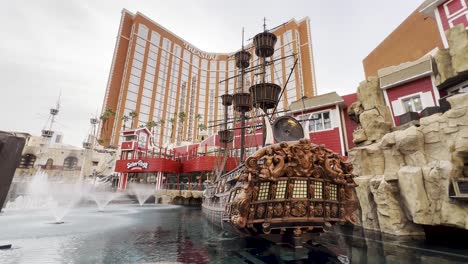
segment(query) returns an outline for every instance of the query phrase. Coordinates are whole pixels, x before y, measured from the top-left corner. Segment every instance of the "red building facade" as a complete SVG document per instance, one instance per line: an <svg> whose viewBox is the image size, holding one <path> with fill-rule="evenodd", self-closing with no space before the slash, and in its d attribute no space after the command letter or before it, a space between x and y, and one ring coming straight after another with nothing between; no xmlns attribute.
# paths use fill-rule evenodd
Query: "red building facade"
<svg viewBox="0 0 468 264"><path fill-rule="evenodd" d="M448 43L447 39L445 35L445 31L459 24L463 24L468 29L468 0L431 0L425 2L422 7L421 12L436 19L441 37L446 49L448 47Z"/></svg>
<svg viewBox="0 0 468 264"><path fill-rule="evenodd" d="M207 145L203 146L196 144L171 149L155 147L152 142L152 133L146 128L139 128L122 132L123 140L121 144L121 152L120 159L116 161L115 172L120 173L119 182L119 189L123 190L127 188L128 182L145 183L155 184L155 190L165 189L192 190L203 190L203 182L207 180L209 176L221 163L221 157L215 153L210 153ZM226 163L225 170L229 171L235 168L238 164L238 160L234 158L228 158Z"/></svg>

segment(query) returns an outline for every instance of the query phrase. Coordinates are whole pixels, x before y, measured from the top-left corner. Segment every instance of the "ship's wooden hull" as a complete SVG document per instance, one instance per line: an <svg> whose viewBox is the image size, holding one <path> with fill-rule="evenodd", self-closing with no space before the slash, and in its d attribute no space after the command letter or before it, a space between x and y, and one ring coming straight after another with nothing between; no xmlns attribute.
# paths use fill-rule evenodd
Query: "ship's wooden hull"
<svg viewBox="0 0 468 264"><path fill-rule="evenodd" d="M296 246L305 234L320 233L338 223L353 222L352 214L356 208L356 202L353 197L353 190L356 185L353 181L352 168L343 158L323 147L311 143L307 139L294 142L282 143L265 147L248 158L245 163L229 173L220 176L214 183L209 185L204 195L203 210L207 218L221 227L229 227L243 234L255 236L283 235L290 238Z"/></svg>

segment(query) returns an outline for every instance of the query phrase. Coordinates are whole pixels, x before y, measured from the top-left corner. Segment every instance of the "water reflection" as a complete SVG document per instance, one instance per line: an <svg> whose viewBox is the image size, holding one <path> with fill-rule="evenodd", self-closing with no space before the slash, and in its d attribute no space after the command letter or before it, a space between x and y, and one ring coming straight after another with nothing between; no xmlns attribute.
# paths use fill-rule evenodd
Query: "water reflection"
<svg viewBox="0 0 468 264"><path fill-rule="evenodd" d="M82 208L72 211L68 221L58 229L29 215L0 215L0 244L11 243L15 246L13 250L0 251L0 263L148 263L167 262L190 263L468 263L467 249L451 249L440 246L430 246L420 241L399 240L391 237L384 237L380 234L365 232L359 228L340 227L335 230L317 237L302 249L293 249L286 245L276 245L265 240L239 237L233 234L225 232L214 226L204 219L199 209L178 207L137 207L117 205L105 214L94 212L87 208ZM15 236L15 229L19 229L29 225L28 232Z"/></svg>

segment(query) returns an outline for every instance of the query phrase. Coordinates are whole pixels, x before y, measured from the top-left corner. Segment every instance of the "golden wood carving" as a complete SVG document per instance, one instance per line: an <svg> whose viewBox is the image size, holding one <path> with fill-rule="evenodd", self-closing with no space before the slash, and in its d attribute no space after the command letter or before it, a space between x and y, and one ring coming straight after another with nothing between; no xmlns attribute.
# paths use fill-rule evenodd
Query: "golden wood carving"
<svg viewBox="0 0 468 264"><path fill-rule="evenodd" d="M316 216L317 216L321 217L323 214L323 207L321 203L320 203L316 206L315 215Z"/></svg>
<svg viewBox="0 0 468 264"><path fill-rule="evenodd" d="M357 208L357 203L353 195L353 191L356 186L353 180L352 165L339 155L321 145L312 144L309 140L303 139L298 141L279 143L262 148L246 159L245 166L243 170L235 179L244 186L231 205L231 221L238 227L242 228L246 225L247 219L251 221L255 218L264 218L268 219L274 216L288 218L292 216L297 217L307 216L312 217L339 218L343 221L355 222L353 213ZM323 181L323 202L310 203L307 209L307 202L299 201L287 201L283 204L270 202L275 198L278 187L276 183L280 178L284 181L284 177L289 178L293 177ZM265 203L259 203L256 208L250 206L252 202L257 202L260 182L270 181L269 195ZM336 184L338 193L335 197L340 204L329 203L331 187L330 183ZM294 189L294 180L289 180L286 189L286 199L291 199ZM309 198L314 199L316 190L313 182L309 180L307 188ZM218 191L223 191L221 185Z"/></svg>
<svg viewBox="0 0 468 264"><path fill-rule="evenodd" d="M305 202L297 202L293 204L293 208L291 210L291 215L295 216L296 217L300 217L305 216L306 212L306 207L304 203Z"/></svg>
<svg viewBox="0 0 468 264"><path fill-rule="evenodd" d="M279 203L275 205L274 210L274 215L276 216L280 216L278 217L282 216L283 212L283 207L281 203Z"/></svg>
<svg viewBox="0 0 468 264"><path fill-rule="evenodd" d="M314 217L315 209L314 210L314 205L312 202L309 206L309 217Z"/></svg>

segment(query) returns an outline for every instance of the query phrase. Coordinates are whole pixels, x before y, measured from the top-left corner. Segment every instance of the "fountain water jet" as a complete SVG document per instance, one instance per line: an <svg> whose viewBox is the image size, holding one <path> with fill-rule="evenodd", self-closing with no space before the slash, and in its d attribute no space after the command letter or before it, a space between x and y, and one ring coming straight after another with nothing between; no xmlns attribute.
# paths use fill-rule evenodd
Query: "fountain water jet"
<svg viewBox="0 0 468 264"><path fill-rule="evenodd" d="M155 190L153 185L144 184L132 183L128 185L130 186L129 187L132 192L137 198L140 205L141 206L143 205L150 196L154 195Z"/></svg>
<svg viewBox="0 0 468 264"><path fill-rule="evenodd" d="M89 195L94 202L96 202L96 203L98 207L98 211L104 211L105 207L113 200L122 194L115 192L110 192L106 191L108 192L91 192Z"/></svg>
<svg viewBox="0 0 468 264"><path fill-rule="evenodd" d="M64 183L60 181L50 181L47 173L41 170L38 170L29 183L25 195L19 197L13 202L8 204L6 208L13 209L11 208L20 209L47 209L56 222L54 223L63 223L62 219L67 215L71 208L79 202L83 195L83 181L80 176L74 183Z"/></svg>

